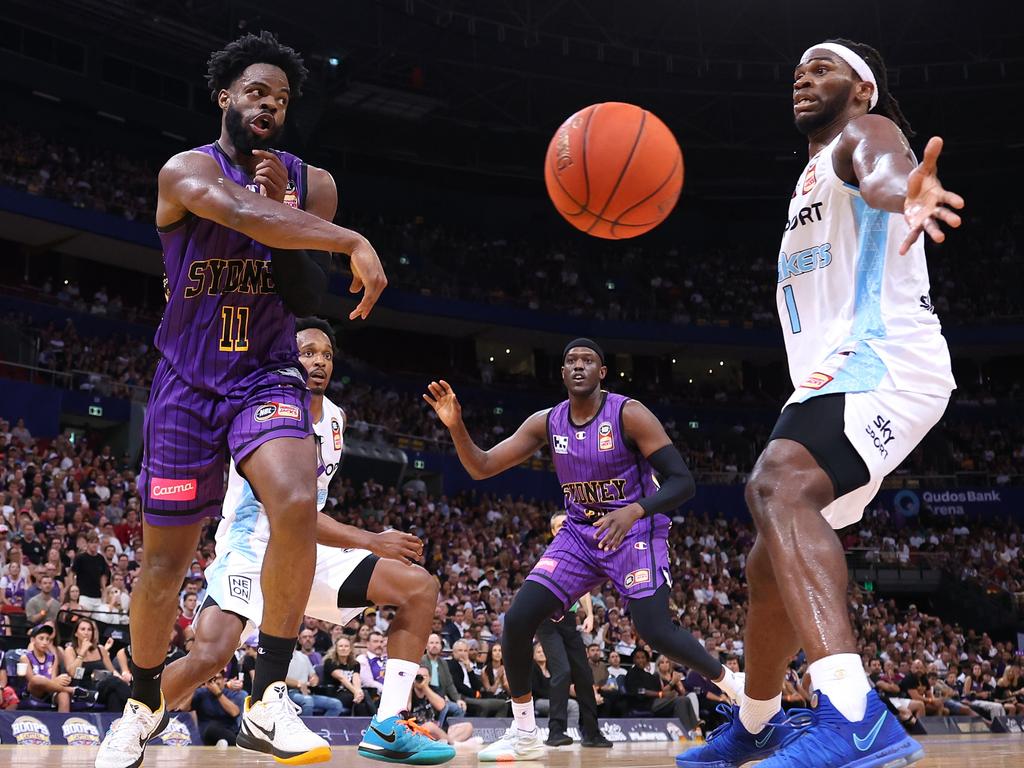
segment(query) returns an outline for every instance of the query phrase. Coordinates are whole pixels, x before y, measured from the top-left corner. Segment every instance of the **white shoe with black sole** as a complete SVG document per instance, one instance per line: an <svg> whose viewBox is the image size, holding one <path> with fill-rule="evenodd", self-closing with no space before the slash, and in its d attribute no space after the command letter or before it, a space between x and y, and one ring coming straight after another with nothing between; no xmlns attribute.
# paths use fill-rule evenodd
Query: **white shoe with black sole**
<svg viewBox="0 0 1024 768"><path fill-rule="evenodd" d="M236 741L237 746L243 749L271 755L276 762L292 765L303 765L329 761L331 757L331 749L328 742L305 725L299 716L301 709L290 700L287 694L287 685L283 682L276 682L267 687L261 700L253 703L248 696L245 701L240 729Z"/></svg>

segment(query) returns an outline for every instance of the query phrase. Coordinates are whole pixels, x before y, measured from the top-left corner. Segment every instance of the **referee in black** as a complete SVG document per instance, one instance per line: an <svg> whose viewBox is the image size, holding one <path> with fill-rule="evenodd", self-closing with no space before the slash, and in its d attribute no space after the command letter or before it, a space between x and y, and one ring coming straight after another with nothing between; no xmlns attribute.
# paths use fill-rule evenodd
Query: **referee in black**
<svg viewBox="0 0 1024 768"><path fill-rule="evenodd" d="M589 665L584 644L576 627L576 612L582 604L592 629L593 621L593 609L590 595L586 594L559 620L545 619L538 629L536 635L545 653L550 674L549 734L545 744L555 747L572 745L573 739L567 734L570 681L574 687L580 712L579 721L583 747L608 748L613 745L601 733L598 722L593 673ZM556 536L566 519L566 513L556 513L550 520L552 534Z"/></svg>

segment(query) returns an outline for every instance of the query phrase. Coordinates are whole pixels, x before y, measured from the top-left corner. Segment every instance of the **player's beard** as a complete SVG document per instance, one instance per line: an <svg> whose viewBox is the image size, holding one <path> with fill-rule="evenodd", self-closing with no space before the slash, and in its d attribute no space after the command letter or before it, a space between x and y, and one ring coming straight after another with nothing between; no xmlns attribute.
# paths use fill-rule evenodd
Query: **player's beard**
<svg viewBox="0 0 1024 768"><path fill-rule="evenodd" d="M811 113L802 113L794 116L794 125L801 134L808 137L832 123L839 117L848 101L854 85L852 81L844 94L837 95L828 102L820 101L821 109Z"/></svg>
<svg viewBox="0 0 1024 768"><path fill-rule="evenodd" d="M279 136L282 129L276 126L266 137L260 139L253 133L249 125L243 121L242 113L229 104L225 119L225 126L234 148L239 155L251 155L254 149L265 150L269 149Z"/></svg>

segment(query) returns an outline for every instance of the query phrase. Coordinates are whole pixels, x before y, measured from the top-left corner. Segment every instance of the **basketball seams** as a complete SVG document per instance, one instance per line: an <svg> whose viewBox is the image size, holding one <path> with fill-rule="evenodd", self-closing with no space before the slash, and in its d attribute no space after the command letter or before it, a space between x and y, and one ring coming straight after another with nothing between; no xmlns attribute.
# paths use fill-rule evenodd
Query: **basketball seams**
<svg viewBox="0 0 1024 768"><path fill-rule="evenodd" d="M601 219L614 198L625 175L631 163L644 131L648 112L644 109L641 114L641 120L633 144L617 179L604 205L600 211L594 214ZM586 169L586 145L584 142L584 169ZM596 220L587 231L588 234L598 222Z"/></svg>
<svg viewBox="0 0 1024 768"><path fill-rule="evenodd" d="M669 173L663 181L648 195L621 212L617 218L611 222L611 230L613 234L616 227L619 226L627 227L632 226L647 226L650 224L621 224L620 220L630 212L649 201L656 195L672 180L681 164L681 151Z"/></svg>
<svg viewBox="0 0 1024 768"><path fill-rule="evenodd" d="M589 178L586 165L586 151L587 135L592 117L601 104L595 106L587 112L583 129L582 158L581 160L585 186L585 201L581 203L573 195L562 182L557 167L557 154L549 152L551 177L569 200L581 209L574 213L567 213L556 207L564 216L577 216L587 211L587 204L589 200ZM572 117L566 122L571 124ZM557 140L557 133L553 142Z"/></svg>

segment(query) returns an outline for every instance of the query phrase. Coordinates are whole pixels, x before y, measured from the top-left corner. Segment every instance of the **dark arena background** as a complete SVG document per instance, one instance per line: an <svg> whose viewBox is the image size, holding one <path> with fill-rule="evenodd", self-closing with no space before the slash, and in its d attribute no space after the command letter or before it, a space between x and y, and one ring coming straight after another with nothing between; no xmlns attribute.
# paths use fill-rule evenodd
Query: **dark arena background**
<svg viewBox="0 0 1024 768"><path fill-rule="evenodd" d="M792 389L775 302L778 248L794 183L808 160L792 114L793 70L807 46L832 36L867 42L884 55L890 89L917 132L910 145L919 157L929 136L943 136L942 182L965 197L962 227L927 248L931 293L922 297L941 319L958 386L941 421L884 484L860 523L839 531L849 574L848 608L871 681L927 751L922 766L1024 766L1024 208L1024 16L1018 3L931 1L808 4L779 0L708 3L697 0L348 0L344 2L7 0L0 7L0 558L0 763L21 766L87 765L124 699L109 713L111 680L128 681L129 615L143 550L139 474L149 387L159 359L153 340L165 304L161 250L155 227L157 172L170 156L214 139L221 119L205 81L207 56L242 34L268 30L301 53L311 74L278 146L332 173L338 185L338 222L369 237L390 281L370 319L353 321L347 258L335 256L320 314L333 325L338 344L328 397L346 411L345 453L324 509L332 518L376 533L394 527L423 539L422 565L441 582L433 629L442 640L440 662L460 674L468 647L469 682L440 692L468 704L455 762L466 766L510 724L510 707L480 705L509 699L491 666L510 601L551 539L548 521L564 499L547 450L495 478L475 482L463 469L447 431L421 394L441 377L456 389L471 438L486 449L512 434L527 416L565 399L560 370L564 343L579 336L600 341L608 368L605 389L642 400L658 417L696 479L696 496L670 515L671 612L715 656L745 664L746 560L756 533L743 488ZM542 167L549 140L565 118L592 103L635 103L659 116L677 137L685 159L685 186L675 210L659 228L634 240L591 238L567 225L546 197ZM612 751L551 748L545 761L557 766L666 765L722 720L704 691L684 691L706 722L689 732L668 707L659 718L616 676L645 645L608 582L594 591L594 627L579 626L603 695L599 715ZM92 618L112 663L77 677L69 714L27 691L29 632L50 621L59 668L75 656L75 631L84 618ZM203 717L181 711L147 754L152 766L244 765L258 757L207 739ZM341 635L361 654L373 630L387 631L395 609L379 605L342 628L308 618L298 646L315 666ZM216 554L211 521L184 581L170 657L190 649L195 605L207 591L204 570ZM370 764L354 752L372 714L345 706L339 718L314 710L307 722L332 742L335 765ZM101 605L83 602L74 564L95 532L108 568ZM784 693L787 706L810 705L803 652L791 663ZM232 691L251 685L241 668L256 649L243 644L226 674ZM322 681L313 691L329 698L339 689Z"/></svg>

